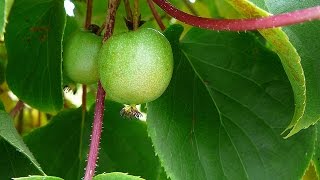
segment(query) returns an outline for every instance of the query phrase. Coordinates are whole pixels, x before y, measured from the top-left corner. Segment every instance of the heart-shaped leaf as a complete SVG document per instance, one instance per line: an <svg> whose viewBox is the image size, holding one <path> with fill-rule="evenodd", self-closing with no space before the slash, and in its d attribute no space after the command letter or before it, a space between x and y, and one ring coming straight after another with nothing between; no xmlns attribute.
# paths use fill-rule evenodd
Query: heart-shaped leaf
<svg viewBox="0 0 320 180"><path fill-rule="evenodd" d="M63 105L61 81L62 41L63 32L65 24L65 12L63 4L64 0L17 0L13 5L6 30L5 41L8 55L7 76L7 81L10 88L18 97L26 103L42 111L51 112L56 112L61 109Z"/></svg>
<svg viewBox="0 0 320 180"><path fill-rule="evenodd" d="M169 87L163 96L157 100L148 104L148 115L147 122L149 135L152 139L157 153L168 175L173 179L270 179L296 179L301 178L310 161L315 141L315 129L311 128L287 140L283 139L280 134L291 119L294 109L292 89L277 55L264 47L261 41L251 33L218 32L198 29L193 29L188 32L179 45L178 41L181 29L173 27L166 31L166 35L172 44L175 62L174 74Z"/></svg>

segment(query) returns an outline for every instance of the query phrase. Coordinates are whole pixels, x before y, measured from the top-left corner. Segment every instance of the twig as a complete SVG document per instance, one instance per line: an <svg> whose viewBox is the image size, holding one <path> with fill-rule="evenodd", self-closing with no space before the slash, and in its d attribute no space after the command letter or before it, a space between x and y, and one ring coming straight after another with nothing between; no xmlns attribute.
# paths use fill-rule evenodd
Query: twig
<svg viewBox="0 0 320 180"><path fill-rule="evenodd" d="M133 21L132 17L132 13L130 5L129 0L124 0L125 10L126 10L127 20L129 21Z"/></svg>
<svg viewBox="0 0 320 180"><path fill-rule="evenodd" d="M84 180L91 180L95 173L95 169L97 161L98 154L102 128L104 112L104 102L106 94L102 87L102 86L99 80L98 85L96 100L95 112L94 116L93 127L91 137L90 149L89 151L88 160L85 173ZM104 42L109 38L110 38L113 32L115 21L116 12L120 2L120 0L109 0L108 9L108 13L106 19L106 28L105 26L106 31L104 35Z"/></svg>
<svg viewBox="0 0 320 180"><path fill-rule="evenodd" d="M152 1L153 0L147 0L149 7L150 8L155 19L161 30L164 31L166 28L162 21L162 20L160 16L156 10L154 5Z"/></svg>
<svg viewBox="0 0 320 180"><path fill-rule="evenodd" d="M140 19L139 6L139 0L134 0L134 5L133 12L134 10L133 17L133 30L137 30L139 26L140 22L139 23Z"/></svg>
<svg viewBox="0 0 320 180"><path fill-rule="evenodd" d="M87 0L86 14L85 25L85 29L87 29L91 23L92 11L92 0Z"/></svg>
<svg viewBox="0 0 320 180"><path fill-rule="evenodd" d="M188 14L176 8L166 0L153 0L154 2L170 15L178 20L190 25L202 28L214 30L240 31L263 29L272 28L291 25L313 20L320 19L320 6L313 7L292 12L260 18L244 19L216 19L199 17Z"/></svg>
<svg viewBox="0 0 320 180"><path fill-rule="evenodd" d="M12 116L13 118L22 110L24 106L24 102L20 100L16 103L15 107L10 111L11 118Z"/></svg>

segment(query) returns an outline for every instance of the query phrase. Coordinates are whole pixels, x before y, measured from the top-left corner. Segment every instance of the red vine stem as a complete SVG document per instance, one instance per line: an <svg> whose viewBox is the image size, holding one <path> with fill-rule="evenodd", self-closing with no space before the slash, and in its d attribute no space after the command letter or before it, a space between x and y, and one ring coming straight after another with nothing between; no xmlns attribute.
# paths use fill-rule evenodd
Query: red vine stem
<svg viewBox="0 0 320 180"><path fill-rule="evenodd" d="M265 17L260 18L244 19L216 19L199 17L188 14L174 7L172 4L165 0L152 0L166 12L173 17L187 24L198 27L207 29L216 30L239 31L262 29L272 28L291 25L313 20L320 19L320 6L313 7L282 14Z"/></svg>
<svg viewBox="0 0 320 180"><path fill-rule="evenodd" d="M160 16L157 12L153 3L152 0L147 0L147 2L149 6L149 8L150 8L155 19L161 30L164 31L166 28L162 21L161 17Z"/></svg>
<svg viewBox="0 0 320 180"><path fill-rule="evenodd" d="M89 151L88 160L85 173L84 180L91 180L95 173L95 169L98 155L100 141L102 129L103 120L104 112L104 102L106 94L101 85L100 80L98 83L98 87L96 99L96 103L94 116L93 127L91 137L90 149ZM105 25L106 32L105 32L103 41L105 42L108 38L110 38L113 32L115 21L116 11L119 5L120 1L121 0L109 0L108 9L108 13L106 19L106 27Z"/></svg>

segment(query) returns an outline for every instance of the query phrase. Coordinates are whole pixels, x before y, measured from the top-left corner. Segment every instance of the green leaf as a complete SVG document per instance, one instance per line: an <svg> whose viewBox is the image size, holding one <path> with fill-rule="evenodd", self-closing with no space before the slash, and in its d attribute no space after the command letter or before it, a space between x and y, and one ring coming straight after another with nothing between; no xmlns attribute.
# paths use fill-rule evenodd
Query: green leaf
<svg viewBox="0 0 320 180"><path fill-rule="evenodd" d="M274 29L258 30L261 34L272 46L273 50L277 53L280 58L285 71L291 83L292 88L294 93L295 105L295 112L291 122L285 130L286 131L293 128L290 132L286 137L289 137L298 132L302 129L297 124L303 120L301 118L304 114L305 109L306 105L306 78L301 63L301 59L295 48L289 40L287 35L279 28L272 28ZM243 16L248 18L254 16L268 16L269 14L268 12L264 11L253 4L247 1L241 0L243 1L228 1L234 8L240 12Z"/></svg>
<svg viewBox="0 0 320 180"><path fill-rule="evenodd" d="M0 111L3 110L1 111L5 111L5 108L3 103L2 102L1 100L0 103Z"/></svg>
<svg viewBox="0 0 320 180"><path fill-rule="evenodd" d="M14 1L15 0L2 0L0 3L0 39L1 37L5 31L6 22L11 8Z"/></svg>
<svg viewBox="0 0 320 180"><path fill-rule="evenodd" d="M315 125L317 129L317 140L315 144L315 151L313 156L313 160L312 158L314 165L315 169L318 175L320 175L320 123L318 123Z"/></svg>
<svg viewBox="0 0 320 180"><path fill-rule="evenodd" d="M80 138L81 130L81 109L76 110L66 111L60 113L51 120L49 124L44 127L35 130L25 137L25 141L47 174L61 177L70 180L74 179L77 180L83 177L85 168L92 122L93 118L92 110L86 119L83 128L83 136ZM120 117L119 112L123 106L115 103L107 102L104 120L104 128L100 146L98 166L96 169L97 173L119 171L142 177L146 179L157 179L158 176L162 177L163 173L158 159L155 155L150 139L148 136L145 122L134 120L124 119ZM80 146L80 140L82 144Z"/></svg>
<svg viewBox="0 0 320 180"><path fill-rule="evenodd" d="M16 150L25 155L38 170L43 174L45 174L42 170L39 164L23 141L21 137L16 130L14 124L13 125L13 120L6 112L2 111L0 111L0 136L8 142L14 147L16 148Z"/></svg>
<svg viewBox="0 0 320 180"><path fill-rule="evenodd" d="M5 19L5 6L6 2L7 1L4 0L0 1L0 34L1 36L4 31Z"/></svg>
<svg viewBox="0 0 320 180"><path fill-rule="evenodd" d="M320 76L319 72L320 66L319 55L320 57L320 38L319 34L320 30L320 21L312 21L314 22L309 22L299 25L291 26L283 28L283 30L288 36L290 41L294 46L299 54L301 58L301 63L304 71L306 82L306 104L305 111L302 117L295 125L288 136L296 133L303 129L307 128L311 125L315 124L320 118L320 105L319 107L320 101L320 82L319 80ZM270 1L264 1L268 11L275 14L292 11L299 9L316 6L320 6L320 2L316 0L294 1L292 0L280 2L274 0Z"/></svg>
<svg viewBox="0 0 320 180"><path fill-rule="evenodd" d="M125 173L117 172L113 172L111 173L101 174L94 177L93 180L144 180L141 178L136 176L132 176Z"/></svg>
<svg viewBox="0 0 320 180"><path fill-rule="evenodd" d="M62 39L65 22L65 13L63 4L63 0L19 0L14 3L12 8L7 27L5 36L8 55L7 76L7 81L10 88L19 98L28 104L42 111L49 112L56 112L61 109L63 105L61 81Z"/></svg>
<svg viewBox="0 0 320 180"><path fill-rule="evenodd" d="M58 177L50 176L30 176L28 177L23 177L17 178L13 178L13 180L64 180Z"/></svg>
<svg viewBox="0 0 320 180"><path fill-rule="evenodd" d="M39 170L32 164L31 164L29 159L23 154L21 153L14 147L2 138L0 138L0 152L1 156L0 161L0 179L10 179L14 177L18 177L27 176L31 174L39 174Z"/></svg>
<svg viewBox="0 0 320 180"><path fill-rule="evenodd" d="M250 33L217 32L213 31L194 29L188 32L179 45L178 40L181 29L177 30L173 27L165 33L167 37L172 43L175 62L174 74L169 87L165 93L157 100L148 104L148 116L147 120L148 130L156 151L169 177L173 179L263 179L296 179L301 178L310 161L315 141L315 129L311 128L296 135L288 140L283 139L280 134L292 116L294 108L292 89L276 54L267 49ZM178 49L180 45L183 52Z"/></svg>
<svg viewBox="0 0 320 180"><path fill-rule="evenodd" d="M23 138L28 146L41 165L46 174L61 177L65 179L81 179L77 177L79 169L79 149L81 117L81 109L74 110L64 111L53 117L47 125L41 128L36 129Z"/></svg>

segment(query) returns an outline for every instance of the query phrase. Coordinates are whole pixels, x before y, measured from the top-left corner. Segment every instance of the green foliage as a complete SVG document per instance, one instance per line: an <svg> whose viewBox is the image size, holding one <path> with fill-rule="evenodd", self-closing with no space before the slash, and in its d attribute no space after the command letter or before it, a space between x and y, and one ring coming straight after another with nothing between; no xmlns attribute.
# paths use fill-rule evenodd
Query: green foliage
<svg viewBox="0 0 320 180"><path fill-rule="evenodd" d="M28 177L14 178L12 179L15 180L64 180L60 178L59 177L47 176L30 176Z"/></svg>
<svg viewBox="0 0 320 180"><path fill-rule="evenodd" d="M74 110L64 111L54 117L49 124L32 132L24 138L25 142L41 165L46 174L60 177L66 179L80 179L84 174L83 170L85 166L88 150L89 139L90 135L93 116L92 110L86 119L83 127L81 127L81 109ZM145 122L134 120L124 119L119 116L119 112L123 106L115 103L107 102L104 120L105 127L102 135L99 161L97 169L97 174L105 172L111 172L116 171L127 172L132 175L140 176L146 179L166 179L165 175L162 171L158 158L155 156L151 141L147 134L147 128ZM3 164L0 171L9 174L17 170L18 172L15 177L24 176L27 174L18 174L20 170L14 167L5 171L1 171L9 166ZM23 160L17 158L17 164L23 164ZM83 132L83 136L81 136L81 128ZM7 176L3 173L4 178L9 176Z"/></svg>
<svg viewBox="0 0 320 180"><path fill-rule="evenodd" d="M65 16L63 0L31 0L19 0L14 3L11 12L6 30L5 39L8 54L7 77L7 81L12 91L22 100L32 106L46 112L56 112L60 110L63 104L62 97L61 79L62 45L61 46L63 32L65 25Z"/></svg>
<svg viewBox="0 0 320 180"><path fill-rule="evenodd" d="M196 29L190 30L179 45L178 40L182 27L172 27L166 31L166 36L171 40L175 59L175 68L173 78L170 86L162 97L148 104L148 130L155 146L156 151L169 176L173 179L207 179L211 177L217 179L223 178L230 179L267 179L271 177L278 179L297 179L301 177L308 166L312 155L315 141L315 132L313 127L308 131L302 132L288 140L284 140L280 134L291 119L293 112L293 97L289 83L277 56L272 52L262 46L251 33L218 32ZM290 174L283 174L283 170L290 171ZM299 161L299 168L294 164Z"/></svg>
<svg viewBox="0 0 320 180"><path fill-rule="evenodd" d="M101 174L94 177L93 180L143 180L143 179L138 177L129 175L124 173L114 172L112 173Z"/></svg>
<svg viewBox="0 0 320 180"><path fill-rule="evenodd" d="M124 106L114 102L106 101L99 155L94 179L137 179L164 180L169 178L173 180L214 179L297 179L315 177L315 171L320 175L320 124L315 124L320 118L320 83L319 79L320 61L320 25L318 21L276 29L271 29L248 32L219 32L177 25L169 26L169 24L178 24L157 7L164 23L168 28L165 32L166 38L170 41L174 58L173 76L169 86L160 98L141 106L141 111L147 115L147 121L122 118L119 113ZM94 100L97 87L93 85L88 86L87 100L89 112L83 113L81 108L73 109L68 108L69 98L63 99L62 87L67 84L77 88L62 70L62 57L63 49L74 32L84 26L86 2L82 0L72 0L76 4L75 17L66 17L62 0L16 0L11 8L12 0L0 0L0 163L0 179L56 179L77 180L83 178L89 146L95 105L90 107ZM293 0L198 0L192 5L200 16L209 16L223 18L237 18L261 16L280 13L320 5L318 0L297 1ZM47 125L33 130L22 138L15 129L21 118L34 108L47 113L45 118L50 120ZM92 22L100 26L106 18L107 0L94 0ZM141 28L150 27L159 30L146 1L139 1L141 18L147 22ZM27 105L14 119L4 110L12 109L10 101L11 95L6 84L12 92ZM122 0L117 12L114 36L128 31L124 19L126 15L124 4ZM192 12L182 0L170 0L176 6L183 11ZM134 49L132 42L120 45L130 48L122 51L120 59ZM121 66L124 72L134 75L128 68L131 56L128 61ZM287 140L280 134L286 130L290 130ZM151 52L143 48L139 54L143 56ZM145 68L150 61L144 60L139 67ZM164 81L160 76L149 85ZM147 38L144 34L141 38L147 42L155 42ZM116 75L112 69L108 78L112 78ZM81 77L89 77L91 73L82 73ZM142 78L135 81L139 83L146 79ZM122 84L133 85L126 80ZM40 120L32 117L32 122ZM110 90L106 89L108 99ZM86 45L82 41L79 45Z"/></svg>
<svg viewBox="0 0 320 180"><path fill-rule="evenodd" d="M43 174L44 174L39 164L32 154L29 149L23 141L21 137L18 133L14 126L12 118L5 112L4 111L0 111L0 137L1 137L13 146L18 151L27 157L36 168ZM5 166L1 166L0 169L1 169ZM4 144L3 144L4 146L6 145ZM12 167L13 169L15 168L13 167ZM5 172L7 171L2 171Z"/></svg>

